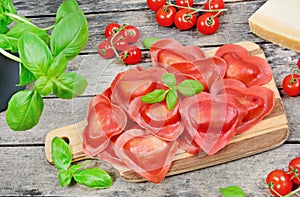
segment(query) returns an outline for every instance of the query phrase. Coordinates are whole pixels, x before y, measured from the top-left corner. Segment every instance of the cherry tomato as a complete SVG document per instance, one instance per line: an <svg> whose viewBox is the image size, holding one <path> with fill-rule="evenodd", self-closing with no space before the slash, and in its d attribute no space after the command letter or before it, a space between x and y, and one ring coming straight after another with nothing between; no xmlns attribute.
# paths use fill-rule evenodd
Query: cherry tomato
<svg viewBox="0 0 300 197"><path fill-rule="evenodd" d="M128 45L128 41L124 31L120 31L114 38L113 43L114 47L118 50L121 51L127 47ZM109 37L111 38L108 38L109 41L112 37Z"/></svg>
<svg viewBox="0 0 300 197"><path fill-rule="evenodd" d="M194 5L194 0L176 0L176 4L177 6L192 7L193 3Z"/></svg>
<svg viewBox="0 0 300 197"><path fill-rule="evenodd" d="M155 11L156 11L162 7L162 6L166 4L166 0L147 0L147 5L150 10Z"/></svg>
<svg viewBox="0 0 300 197"><path fill-rule="evenodd" d="M219 22L218 18L211 13L205 13L200 16L197 21L197 28L200 33L207 35L215 33L218 30L219 26Z"/></svg>
<svg viewBox="0 0 300 197"><path fill-rule="evenodd" d="M279 195L283 196L291 192L293 184L291 180L291 175L286 173L284 170L272 170L268 175L266 179L266 181L269 187L270 191L274 196L278 197Z"/></svg>
<svg viewBox="0 0 300 197"><path fill-rule="evenodd" d="M186 30L190 29L196 24L197 18L196 14L190 14L194 11L186 9L181 9L183 10L178 11L175 16L174 18L174 22L176 27L181 30Z"/></svg>
<svg viewBox="0 0 300 197"><path fill-rule="evenodd" d="M107 39L103 41L98 45L98 54L102 57L106 59L107 59L111 58L115 56L115 54L110 44L110 41Z"/></svg>
<svg viewBox="0 0 300 197"><path fill-rule="evenodd" d="M282 82L282 87L285 93L290 96L296 96L300 94L300 76L297 74L290 74L286 75Z"/></svg>
<svg viewBox="0 0 300 197"><path fill-rule="evenodd" d="M139 38L140 37L140 33L138 29L135 26L131 25L127 25L124 30L125 32L126 39L128 40L128 43L132 43L136 42Z"/></svg>
<svg viewBox="0 0 300 197"><path fill-rule="evenodd" d="M207 10L217 10L224 9L225 5L223 0L207 0L205 4L204 5L204 9ZM221 16L222 14L222 12L221 12L217 14L217 16Z"/></svg>
<svg viewBox="0 0 300 197"><path fill-rule="evenodd" d="M299 177L300 169L300 157L295 157L297 158L292 159L288 165L288 170L289 172L292 176L292 181L297 184L300 184L300 175Z"/></svg>
<svg viewBox="0 0 300 197"><path fill-rule="evenodd" d="M176 13L176 8L172 6L162 6L156 13L156 19L157 23L161 26L167 27L172 25L174 22L174 17Z"/></svg>
<svg viewBox="0 0 300 197"><path fill-rule="evenodd" d="M125 64L135 64L139 62L141 60L142 54L140 50L137 46L131 45L127 47L125 47L127 48L122 51L121 57Z"/></svg>
<svg viewBox="0 0 300 197"><path fill-rule="evenodd" d="M298 58L297 66L300 71L300 58Z"/></svg>
<svg viewBox="0 0 300 197"><path fill-rule="evenodd" d="M107 25L105 29L105 37L108 38L112 36L121 26L119 24L115 23L111 23Z"/></svg>

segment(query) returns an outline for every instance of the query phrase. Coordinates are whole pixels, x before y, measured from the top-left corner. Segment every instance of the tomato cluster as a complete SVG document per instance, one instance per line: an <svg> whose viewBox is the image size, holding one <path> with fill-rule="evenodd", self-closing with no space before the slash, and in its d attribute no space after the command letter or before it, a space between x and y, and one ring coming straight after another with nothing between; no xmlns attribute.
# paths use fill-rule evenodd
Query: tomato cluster
<svg viewBox="0 0 300 197"><path fill-rule="evenodd" d="M121 62L127 64L135 64L139 62L142 56L141 50L135 45L133 45L139 38L140 37L140 33L138 29L134 26L132 25L122 25L115 23L111 23L106 26L104 33L106 38L106 39L98 44L98 54L102 57L106 59L112 58L116 56L118 57L119 62Z"/></svg>
<svg viewBox="0 0 300 197"><path fill-rule="evenodd" d="M196 25L199 32L206 35L215 33L218 29L220 24L218 17L221 16L223 10L225 6L223 0L206 0L205 4L203 9L199 9L192 7L195 1L191 0L176 0L175 4L171 3L171 1L161 0L147 0L147 4L149 9L156 12L156 19L157 23L161 26L168 27L175 25L178 29L183 30L188 30L192 28ZM198 15L198 12L205 12L202 14Z"/></svg>
<svg viewBox="0 0 300 197"><path fill-rule="evenodd" d="M296 73L292 73L285 76L282 82L282 86L283 90L287 95L292 96L298 96L300 93L300 75ZM300 69L300 59L299 57L297 64L298 72Z"/></svg>
<svg viewBox="0 0 300 197"><path fill-rule="evenodd" d="M291 160L288 165L288 169L287 171L280 169L276 169L270 172L267 176L266 181L268 185L270 192L276 197L284 196L291 193L291 192L296 193L300 190L299 185L300 187L300 175L299 177L300 169L300 157L296 157ZM294 188L298 188L294 190L293 191Z"/></svg>

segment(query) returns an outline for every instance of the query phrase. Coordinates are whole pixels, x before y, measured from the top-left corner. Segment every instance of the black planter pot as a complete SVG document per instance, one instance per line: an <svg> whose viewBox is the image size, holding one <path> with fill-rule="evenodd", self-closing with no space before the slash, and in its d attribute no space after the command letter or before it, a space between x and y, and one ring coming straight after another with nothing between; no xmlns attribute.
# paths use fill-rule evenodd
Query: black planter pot
<svg viewBox="0 0 300 197"><path fill-rule="evenodd" d="M18 82L19 84L19 63L8 58L0 54L0 112L6 110L8 102L13 94L20 90L22 90L26 88L24 87L17 86Z"/></svg>

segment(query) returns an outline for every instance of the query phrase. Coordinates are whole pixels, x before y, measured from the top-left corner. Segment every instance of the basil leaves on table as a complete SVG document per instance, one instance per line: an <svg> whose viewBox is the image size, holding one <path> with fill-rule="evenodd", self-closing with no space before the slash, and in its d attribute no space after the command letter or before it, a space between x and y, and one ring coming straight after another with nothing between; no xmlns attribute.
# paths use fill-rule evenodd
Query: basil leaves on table
<svg viewBox="0 0 300 197"><path fill-rule="evenodd" d="M54 137L52 141L52 159L55 167L59 170L58 174L58 178L61 186L64 187L70 184L72 180L78 183L86 186L92 188L101 188L101 189L110 187L113 183L111 176L105 171L101 169L97 168L86 168L88 163L72 165L72 152L70 147L62 138L58 137Z"/></svg>
<svg viewBox="0 0 300 197"><path fill-rule="evenodd" d="M240 187L236 186L227 186L229 187L221 188L220 187L220 191L224 197L246 197L246 196L244 192Z"/></svg>
<svg viewBox="0 0 300 197"><path fill-rule="evenodd" d="M88 83L84 77L74 72L67 72L67 66L68 62L78 55L85 46L88 40L88 23L83 11L79 9L76 0L67 0L60 5L57 11L55 24L47 28L42 29L33 24L30 20L25 17L18 16L11 0L5 0L0 2L0 52L10 58L20 62L20 81L18 85L23 86L34 83L33 89L30 93L26 90L17 93L8 104L6 119L9 126L14 130L19 131L31 129L38 123L42 113L43 107L43 103L42 96L47 96L53 94L62 99L70 99L80 95L83 93ZM18 53L19 58L7 52ZM27 95L22 99L17 99L23 95ZM51 30L51 34L48 34L48 30ZM37 112L33 109L39 109ZM10 23L15 22L13 25Z"/></svg>
<svg viewBox="0 0 300 197"><path fill-rule="evenodd" d="M173 73L167 73L162 76L162 79L163 83L170 89L164 90L166 89L157 89L141 97L142 101L149 104L157 103L161 102L166 99L166 103L169 110L173 110L176 105L178 98L178 96L177 89L182 95L187 96L192 96L197 94L203 91L204 87L203 86L199 81L193 80L186 80L182 81L179 85L176 86L176 79Z"/></svg>

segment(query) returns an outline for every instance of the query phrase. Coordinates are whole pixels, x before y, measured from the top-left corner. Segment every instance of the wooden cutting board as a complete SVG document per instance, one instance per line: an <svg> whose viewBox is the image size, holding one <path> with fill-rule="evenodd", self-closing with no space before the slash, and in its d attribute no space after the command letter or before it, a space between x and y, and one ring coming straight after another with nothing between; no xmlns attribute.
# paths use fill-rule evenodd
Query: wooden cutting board
<svg viewBox="0 0 300 197"><path fill-rule="evenodd" d="M178 174L203 168L231 161L266 151L278 147L287 139L289 132L289 127L288 122L280 95L273 78L269 83L265 85L265 86L274 91L275 97L275 106L271 113L261 121L245 133L235 136L228 145L216 154L211 156L204 155L191 155L182 151L178 151L167 176ZM92 158L84 154L82 150L82 143L81 136L83 128L87 125L86 120L78 123L50 131L47 135L45 141L45 151L48 162L52 164L51 151L51 145L52 139L56 136L61 137L67 141L72 149L73 157L73 162ZM141 177L132 170L114 166L125 180L133 182L145 181ZM237 44L241 45L249 51L251 55L255 55L264 58L266 58L261 48L257 44L250 42L242 42ZM210 55L214 55L217 49L206 51Z"/></svg>

